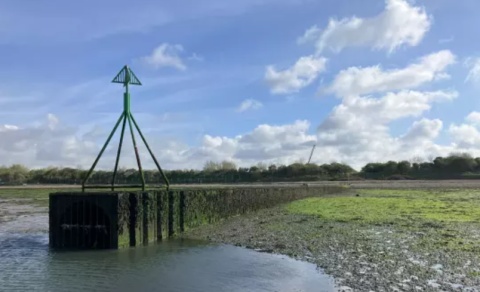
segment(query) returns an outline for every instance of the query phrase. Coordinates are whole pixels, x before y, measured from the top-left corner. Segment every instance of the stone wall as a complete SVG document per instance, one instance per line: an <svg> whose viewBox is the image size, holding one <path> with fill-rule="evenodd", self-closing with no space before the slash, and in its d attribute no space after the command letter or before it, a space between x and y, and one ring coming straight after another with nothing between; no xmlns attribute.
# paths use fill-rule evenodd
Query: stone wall
<svg viewBox="0 0 480 292"><path fill-rule="evenodd" d="M171 237L190 228L219 221L229 217L243 214L304 198L349 192L350 189L338 186L267 188L234 188L166 190L151 190L143 192L69 193L56 193L50 194L50 246L54 248L81 248L85 249L104 248L122 248L143 245Z"/></svg>

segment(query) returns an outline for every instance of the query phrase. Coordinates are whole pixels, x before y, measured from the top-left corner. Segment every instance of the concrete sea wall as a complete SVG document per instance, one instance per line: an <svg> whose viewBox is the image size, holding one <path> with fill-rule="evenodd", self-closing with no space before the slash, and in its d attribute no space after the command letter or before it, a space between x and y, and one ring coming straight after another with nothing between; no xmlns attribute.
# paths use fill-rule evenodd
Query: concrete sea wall
<svg viewBox="0 0 480 292"><path fill-rule="evenodd" d="M51 248L96 249L102 249L109 248L114 249L139 246L172 237L181 232L205 224L210 224L229 217L243 214L304 198L349 192L349 189L339 186L322 186L318 187L253 188L204 189L164 190L154 190L131 192L114 192L90 193L70 192L54 193L50 194L49 210L50 244Z"/></svg>

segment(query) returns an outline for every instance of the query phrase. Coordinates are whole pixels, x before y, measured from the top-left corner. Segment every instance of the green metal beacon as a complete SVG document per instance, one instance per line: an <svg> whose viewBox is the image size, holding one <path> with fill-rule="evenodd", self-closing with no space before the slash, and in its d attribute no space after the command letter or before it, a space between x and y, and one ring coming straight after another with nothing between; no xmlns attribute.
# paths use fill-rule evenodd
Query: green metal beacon
<svg viewBox="0 0 480 292"><path fill-rule="evenodd" d="M146 186L144 174L142 167L134 132L132 122L137 130L152 158L155 163L158 170L165 182L167 191L169 188L169 182L167 178L139 127L131 111L131 102L129 90L129 85L142 85L140 81L129 67L126 64L111 82L123 84L125 88L124 99L124 109L96 159L82 182L82 189L83 193L87 188L95 189L104 188L110 188L113 192L115 189L115 180L122 146L126 123L128 121L130 130L140 177L141 181L141 185L121 185L122 188L141 188L145 191ZM123 120L121 135L119 143L113 175L111 183L111 186L99 185L86 185L86 184L94 169L122 120Z"/></svg>

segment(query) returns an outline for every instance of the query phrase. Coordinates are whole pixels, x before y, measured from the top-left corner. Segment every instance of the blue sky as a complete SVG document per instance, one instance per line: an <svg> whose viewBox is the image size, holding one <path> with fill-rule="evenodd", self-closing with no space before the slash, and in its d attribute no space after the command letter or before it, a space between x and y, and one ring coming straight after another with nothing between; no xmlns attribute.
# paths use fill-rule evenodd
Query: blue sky
<svg viewBox="0 0 480 292"><path fill-rule="evenodd" d="M480 2L473 0L452 1L446 0L405 1L401 0L333 1L293 0L199 1L89 1L47 1L0 1L0 51L0 125L14 125L8 130L0 131L0 164L23 163L32 167L51 165L89 165L122 110L122 86L109 83L123 65L128 64L145 85L132 88L132 109L140 124L155 147L169 168L200 168L206 160L232 160L241 165L258 163L289 163L306 158L312 143L320 144L313 161L320 163L342 161L358 166L370 160L409 159L414 156L442 155L454 151L476 151L472 135L479 135L473 120L465 122L466 116L480 109L477 99L478 89L474 77L465 82L480 54L477 33ZM345 96L339 97L333 93L319 94L319 90L330 86L340 72L350 67L364 68L379 65L383 71L400 70L419 62L419 58L447 49L456 59L438 71L450 76L437 81L427 80L415 86L406 85L405 89L423 92L440 91L455 91L458 97L446 102L427 101L428 110L415 111L384 122L382 132L362 132L361 144L354 137L360 130L346 127L327 129L333 133L344 132L350 144L344 146L345 139L335 138L337 142L326 142L317 128L335 115L334 108L346 101ZM334 37L326 42L326 48L319 52L313 43L298 44L297 40L315 24L321 33L326 31L330 20L374 19L386 11L389 2L408 6L408 10L384 16L382 23L401 39L392 51L389 43L380 48L375 47L383 31L377 27L372 40L361 39L357 45L346 37L346 44L337 52L328 48L338 39L342 39L342 30L333 30ZM316 69L308 84L276 94L266 76L267 66L273 66L277 73L288 70L304 55L327 59L325 64ZM441 129L430 124L436 132L414 146L401 139L415 122L423 119L442 122ZM167 47L166 57L174 57L185 69L163 60L146 61L162 44ZM372 89L369 94L360 94L358 98L370 97L380 99L387 93L404 89ZM390 139L382 145L392 151L368 148L366 139ZM42 149L48 145L58 150L57 156L41 157ZM264 135L254 144L243 144L241 137ZM409 12L420 17L418 22L396 25L407 18ZM258 106L238 111L244 100L254 100ZM32 130L45 129L38 137L18 133ZM134 162L126 149L125 166L131 166ZM367 32L361 27L353 32L360 37ZM404 34L418 38L411 42L400 37ZM309 126L293 126L297 121L305 121ZM103 167L109 168L111 158L107 158ZM252 148L260 151L250 156L241 153L252 153ZM354 143L365 146L352 149ZM8 143L19 147L1 146ZM259 125L269 126L262 130ZM209 144L210 138L217 142Z"/></svg>

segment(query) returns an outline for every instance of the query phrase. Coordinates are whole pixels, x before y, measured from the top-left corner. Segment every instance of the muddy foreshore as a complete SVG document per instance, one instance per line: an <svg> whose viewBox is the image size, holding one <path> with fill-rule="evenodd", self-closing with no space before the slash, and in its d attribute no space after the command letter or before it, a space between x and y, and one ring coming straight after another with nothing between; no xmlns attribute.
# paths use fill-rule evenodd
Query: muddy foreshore
<svg viewBox="0 0 480 292"><path fill-rule="evenodd" d="M235 245L270 253L284 254L317 264L324 272L334 277L341 291L480 291L480 214L469 222L454 223L440 220L435 223L412 220L406 224L362 224L350 221L327 221L313 215L301 215L288 212L284 205L246 215L232 218L216 224L202 226L186 232L182 237L207 240L215 242ZM48 217L47 208L25 195L23 194L0 199L0 233L5 232L48 232ZM416 182L351 183L351 187L357 189L436 189L441 192L427 198L435 199L446 189L472 189L468 196L454 194L452 196L470 206L479 206L480 192L473 189L480 189L480 182L474 181L468 183L456 181ZM452 205L453 210L435 210L446 217L454 213L465 213L467 209L444 200L447 205ZM412 199L422 196L417 191L412 191ZM398 194L392 194L386 197L393 198ZM448 249L442 248L444 242Z"/></svg>
<svg viewBox="0 0 480 292"><path fill-rule="evenodd" d="M0 199L0 235L5 232L19 232L24 233L26 232L31 233L35 232L48 233L48 208L36 206L29 204L31 201L23 199Z"/></svg>
<svg viewBox="0 0 480 292"><path fill-rule="evenodd" d="M326 273L334 277L341 291L480 291L480 267L479 254L472 258L472 253L459 250L450 253L430 248L420 249L414 248L424 236L435 236L435 226L422 226L412 229L389 226L360 225L340 222L325 222L313 216L291 214L282 206L239 217L232 218L218 224L203 226L187 232L183 237L209 240L215 242L241 246L265 252L283 254L314 263ZM479 232L476 228L469 229L462 226L464 235L476 237Z"/></svg>

